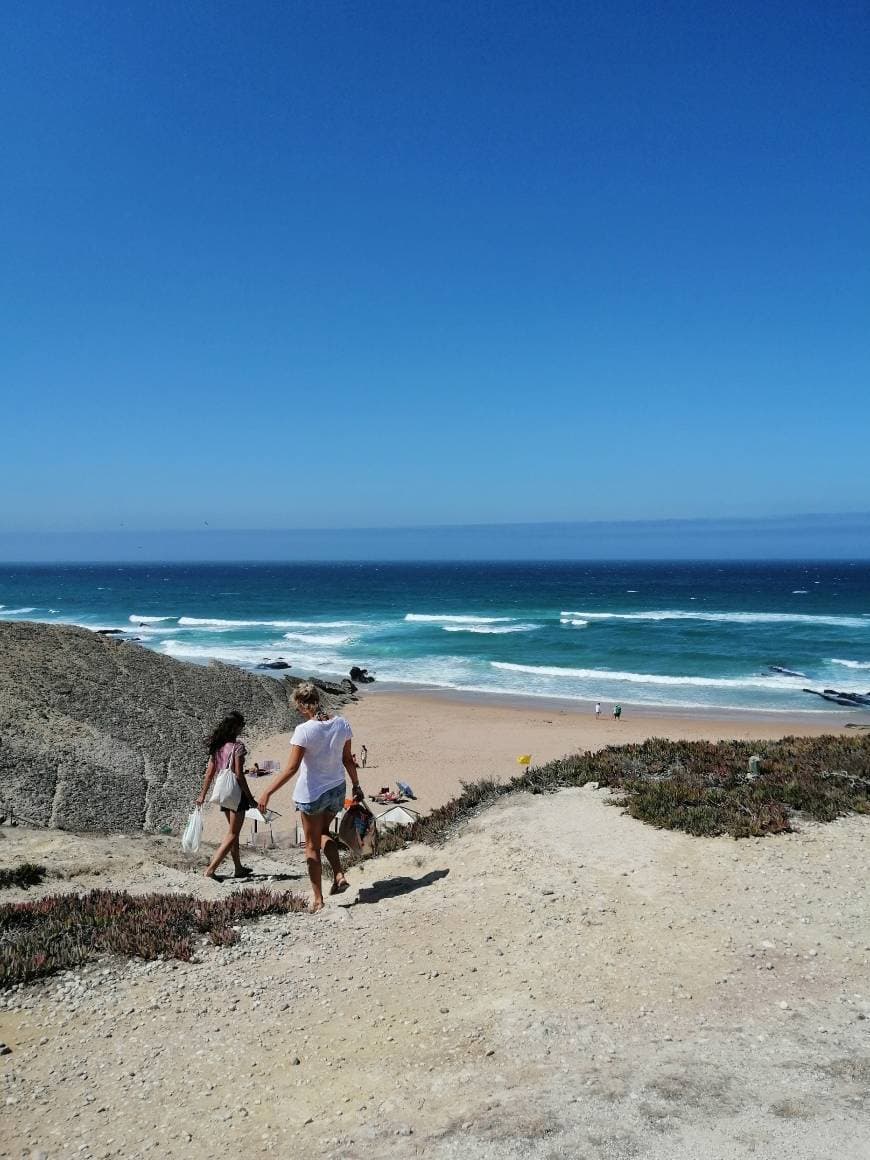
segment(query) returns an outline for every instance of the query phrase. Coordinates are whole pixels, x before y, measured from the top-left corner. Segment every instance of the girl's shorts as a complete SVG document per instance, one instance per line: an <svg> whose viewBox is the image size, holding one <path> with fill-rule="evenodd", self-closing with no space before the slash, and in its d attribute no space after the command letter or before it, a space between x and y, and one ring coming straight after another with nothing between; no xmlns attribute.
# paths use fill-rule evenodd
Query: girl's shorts
<svg viewBox="0 0 870 1160"><path fill-rule="evenodd" d="M343 808L345 797L345 785L343 783L326 791L313 801L307 803L295 802L296 807L302 814L311 815L323 813L337 814Z"/></svg>

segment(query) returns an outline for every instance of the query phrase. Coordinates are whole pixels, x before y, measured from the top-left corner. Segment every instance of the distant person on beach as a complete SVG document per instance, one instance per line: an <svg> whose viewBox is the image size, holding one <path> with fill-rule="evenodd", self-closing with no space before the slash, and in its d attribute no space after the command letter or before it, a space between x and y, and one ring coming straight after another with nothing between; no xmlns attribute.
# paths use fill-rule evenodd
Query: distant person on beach
<svg viewBox="0 0 870 1160"><path fill-rule="evenodd" d="M196 802L199 807L205 802L214 778L223 769L231 767L239 784L241 794L238 806L234 809L221 807L228 823L228 832L205 871L205 877L214 878L217 869L229 853L232 858L235 869L234 878L247 877L252 871L241 864L239 840L247 809L254 805L254 800L246 781L244 772L245 746L238 738L245 724L244 716L237 712L233 712L223 719L216 727L208 739L207 744L209 755L202 791Z"/></svg>
<svg viewBox="0 0 870 1160"><path fill-rule="evenodd" d="M594 709L596 719L600 719L601 715L601 702L596 702Z"/></svg>
<svg viewBox="0 0 870 1160"><path fill-rule="evenodd" d="M362 745L360 750L361 756L361 764L362 768L366 768L368 751L366 746Z"/></svg>
<svg viewBox="0 0 870 1160"><path fill-rule="evenodd" d="M622 708L621 704L615 704L613 710L613 715L614 719L618 721L621 718Z"/></svg>
<svg viewBox="0 0 870 1160"><path fill-rule="evenodd" d="M338 847L329 827L345 800L345 771L351 780L355 799L364 801L351 748L352 730L345 717L329 717L321 704L319 690L311 683L305 682L296 687L293 697L296 706L306 719L292 734L290 753L283 772L259 799L260 811L265 811L272 795L299 772L299 778L294 789L294 802L302 818L308 872L313 896L310 910L312 914L323 908L321 853L325 856L333 871L331 894L340 894L348 888L349 884L342 870Z"/></svg>

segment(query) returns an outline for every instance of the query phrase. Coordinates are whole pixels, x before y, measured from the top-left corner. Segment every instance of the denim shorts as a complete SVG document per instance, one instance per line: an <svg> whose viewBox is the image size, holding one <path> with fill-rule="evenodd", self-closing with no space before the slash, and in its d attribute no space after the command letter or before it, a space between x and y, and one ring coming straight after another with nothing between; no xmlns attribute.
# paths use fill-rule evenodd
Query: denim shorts
<svg viewBox="0 0 870 1160"><path fill-rule="evenodd" d="M313 801L305 803L295 802L296 807L302 814L311 815L323 813L337 814L343 807L345 799L345 782L326 791Z"/></svg>

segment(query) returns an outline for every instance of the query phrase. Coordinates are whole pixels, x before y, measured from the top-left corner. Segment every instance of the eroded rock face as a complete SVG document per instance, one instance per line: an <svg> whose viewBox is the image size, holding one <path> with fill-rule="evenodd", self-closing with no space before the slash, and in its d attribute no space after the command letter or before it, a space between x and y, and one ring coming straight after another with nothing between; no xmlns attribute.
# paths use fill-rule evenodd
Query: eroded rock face
<svg viewBox="0 0 870 1160"><path fill-rule="evenodd" d="M235 708L247 718L246 739L292 729L302 720L291 701L297 679L259 676L216 662L206 667L182 663L130 643L71 626L0 622L0 800L12 806L22 820L63 829L130 832L180 826L199 790L206 758L204 739L216 721Z"/></svg>

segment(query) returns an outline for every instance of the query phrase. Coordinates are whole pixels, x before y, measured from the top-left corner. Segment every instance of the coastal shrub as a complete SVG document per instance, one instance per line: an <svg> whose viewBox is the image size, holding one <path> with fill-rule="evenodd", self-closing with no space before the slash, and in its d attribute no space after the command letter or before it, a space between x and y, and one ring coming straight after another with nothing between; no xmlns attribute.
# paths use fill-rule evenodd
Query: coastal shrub
<svg viewBox="0 0 870 1160"><path fill-rule="evenodd" d="M503 784L488 779L464 784L458 797L415 821L412 826L385 832L379 839L379 855L401 848L408 842L440 844L463 822L500 797L515 792L544 793L594 782L617 792L612 804L624 807L631 816L661 828L680 830L696 836L732 835L737 839L791 831L796 813L824 823L849 813L870 813L870 734L851 736L788 737L778 741L673 741L657 737L644 742L569 755L527 770ZM748 780L749 757L759 756L761 773L755 780Z"/></svg>
<svg viewBox="0 0 870 1160"><path fill-rule="evenodd" d="M0 869L0 889L15 887L25 888L40 884L46 876L46 867L26 862L16 867Z"/></svg>
<svg viewBox="0 0 870 1160"><path fill-rule="evenodd" d="M81 896L73 894L53 895L32 902L12 903L0 905L0 987L6 988L65 969L74 968L95 957L108 954L141 959L173 958L188 961L193 955L193 939L205 934L214 945L231 945L238 937L234 927L237 923L266 915L305 911L307 900L290 892L274 893L264 889L242 891L219 901L204 901L191 895L152 895L132 896L124 892L97 890Z"/></svg>

